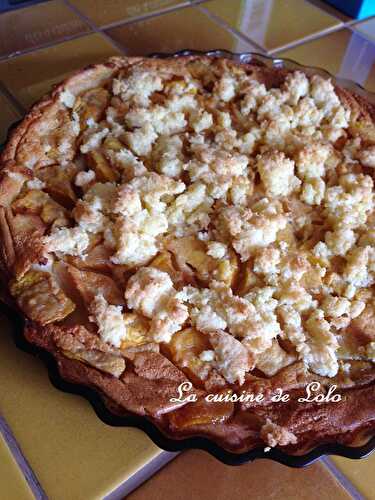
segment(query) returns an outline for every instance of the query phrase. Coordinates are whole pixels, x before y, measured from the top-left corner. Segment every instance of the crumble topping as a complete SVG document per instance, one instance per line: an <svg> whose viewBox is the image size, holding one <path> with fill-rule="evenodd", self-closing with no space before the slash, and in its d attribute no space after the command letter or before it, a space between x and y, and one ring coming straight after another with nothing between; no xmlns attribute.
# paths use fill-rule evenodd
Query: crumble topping
<svg viewBox="0 0 375 500"><path fill-rule="evenodd" d="M90 305L90 311L92 315L91 319L98 325L98 333L103 341L112 345L117 348L121 346L121 342L126 336L126 327L122 312L122 307L108 304L106 300L102 294L98 294Z"/></svg>
<svg viewBox="0 0 375 500"><path fill-rule="evenodd" d="M82 171L78 173L75 179L75 185L79 187L83 187L95 180L96 175L94 171L93 170L89 170L87 171Z"/></svg>
<svg viewBox="0 0 375 500"><path fill-rule="evenodd" d="M86 231L78 226L73 228L68 228L64 227L57 229L50 234L52 235L45 237L45 246L47 251L50 252L72 255L83 255L89 243L89 237Z"/></svg>
<svg viewBox="0 0 375 500"><path fill-rule="evenodd" d="M129 308L151 319L150 330L150 336L157 342L169 342L173 334L181 329L188 317L187 307L178 298L172 281L168 273L164 272L152 267L143 267L136 272L129 280L125 292L125 297Z"/></svg>
<svg viewBox="0 0 375 500"><path fill-rule="evenodd" d="M229 238L235 251L240 255L242 261L246 261L260 248L268 246L276 241L278 232L286 227L287 223L287 219L279 202L274 203L267 198L263 198L259 203L254 204L252 208L231 205L225 206L219 209L216 217L214 217L214 224L219 235L223 238Z"/></svg>
<svg viewBox="0 0 375 500"><path fill-rule="evenodd" d="M102 341L116 349L154 343L165 347L180 339L184 347L181 365L203 380L213 373L231 383L243 384L253 368L270 378L299 359L312 373L333 378L346 361L359 357L374 362L375 345L365 320L375 307L372 289L375 279L374 184L369 170L375 168L375 145L350 131L351 110L341 102L330 80L297 71L287 74L280 86L268 87L239 65L234 72L223 61L200 65L191 62L176 76L138 64L122 70L110 81L77 97L65 89L58 97L69 118L55 144L44 144L44 152L66 175L57 188L32 158L27 166L34 169L34 178L27 181L11 207L16 213L37 216L48 230L43 238L44 256L80 267L82 273L91 268L120 284L123 301L122 306L99 294L86 307ZM295 435L268 420L261 431L268 445L295 443ZM16 172L8 172L9 178L22 184L26 178ZM352 350L345 349L348 334L355 336Z"/></svg>
<svg viewBox="0 0 375 500"><path fill-rule="evenodd" d="M31 190L43 190L46 186L45 182L44 182L37 178L27 181L27 188Z"/></svg>
<svg viewBox="0 0 375 500"><path fill-rule="evenodd" d="M217 330L210 334L210 340L214 348L214 359L211 361L228 382L233 383L237 381L241 384L244 382L246 372L248 371L250 367L249 358L247 350L236 338L221 330Z"/></svg>
<svg viewBox="0 0 375 500"><path fill-rule="evenodd" d="M267 419L266 424L263 425L261 429L261 436L264 441L272 448L278 445L285 446L289 444L293 444L297 442L297 437L291 432L287 429L279 425L274 423L269 419Z"/></svg>
<svg viewBox="0 0 375 500"><path fill-rule="evenodd" d="M270 151L263 155L258 155L256 167L257 168L266 191L266 194L271 197L287 196L300 186L301 182L294 174L295 165L294 161L286 158L284 152Z"/></svg>
<svg viewBox="0 0 375 500"><path fill-rule="evenodd" d="M60 100L65 106L69 108L73 108L74 106L75 100L75 96L67 89L63 90L60 95Z"/></svg>

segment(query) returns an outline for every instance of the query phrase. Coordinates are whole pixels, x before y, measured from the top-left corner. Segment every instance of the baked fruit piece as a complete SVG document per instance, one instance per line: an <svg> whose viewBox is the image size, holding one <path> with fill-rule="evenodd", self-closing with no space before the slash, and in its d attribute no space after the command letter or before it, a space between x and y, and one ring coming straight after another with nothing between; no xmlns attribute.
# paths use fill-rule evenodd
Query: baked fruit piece
<svg viewBox="0 0 375 500"><path fill-rule="evenodd" d="M375 426L375 329L375 225L373 171L375 164L374 109L369 103L319 76L205 57L183 57L171 59L116 58L76 73L34 106L10 138L1 158L0 205L1 261L7 288L15 304L26 317L25 338L53 354L64 379L96 388L115 414L138 414L152 420L166 435L178 438L195 435L206 436L231 452L243 452L258 446L277 446L288 453L299 454L321 443L357 444L373 434ZM341 402L298 402L311 381L319 381L321 398L335 384L342 397ZM179 384L191 382L197 402L176 401ZM232 401L230 395L263 394L263 401ZM288 402L272 401L280 389L291 396ZM216 393L224 400L208 403L205 396Z"/></svg>

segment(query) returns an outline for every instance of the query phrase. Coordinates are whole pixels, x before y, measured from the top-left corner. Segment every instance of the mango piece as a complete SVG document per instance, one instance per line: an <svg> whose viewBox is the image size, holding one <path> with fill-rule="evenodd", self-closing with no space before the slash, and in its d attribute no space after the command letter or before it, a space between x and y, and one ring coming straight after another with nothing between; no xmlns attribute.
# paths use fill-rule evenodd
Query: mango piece
<svg viewBox="0 0 375 500"><path fill-rule="evenodd" d="M124 144L116 138L111 136L107 136L104 141L103 144L104 149L106 149L114 151L121 151L123 148L124 150Z"/></svg>
<svg viewBox="0 0 375 500"><path fill-rule="evenodd" d="M121 345L121 349L127 349L127 348L143 344L149 342L148 334L149 326L149 321L141 316L135 313L125 313L123 316L126 327L126 338Z"/></svg>
<svg viewBox="0 0 375 500"><path fill-rule="evenodd" d="M240 296L243 296L250 292L251 289L257 285L259 281L259 277L254 273L252 269L254 264L250 261L243 263L239 277L237 287L235 293Z"/></svg>
<svg viewBox="0 0 375 500"><path fill-rule="evenodd" d="M66 256L66 261L70 263L79 269L85 270L104 271L109 271L111 268L110 257L112 254L114 252L103 244L99 244L88 250L85 258L81 258L76 256Z"/></svg>
<svg viewBox="0 0 375 500"><path fill-rule="evenodd" d="M188 375L189 378L198 386L202 385L202 381L206 379L211 367L199 358L199 355L202 351L211 349L211 346L206 335L193 328L187 328L179 332L175 333L171 340L168 344L163 345L163 349L167 356Z"/></svg>
<svg viewBox="0 0 375 500"><path fill-rule="evenodd" d="M207 254L207 248L205 243L194 236L188 236L172 240L167 245L168 250L172 252L181 271L188 276L195 272L196 277L203 282L207 282L214 278L219 281L223 281L226 284L232 286L238 274L238 262L236 254L230 250L230 257L221 260L214 258Z"/></svg>
<svg viewBox="0 0 375 500"><path fill-rule="evenodd" d="M106 275L90 271L77 269L73 266L69 265L67 267L67 271L72 281L72 283L81 296L86 306L89 307L97 294L102 294L108 303L116 305L123 305L125 301L123 294L113 279Z"/></svg>
<svg viewBox="0 0 375 500"><path fill-rule="evenodd" d="M125 362L124 358L123 358L111 353L105 353L100 351L90 350L86 350L82 349L75 352L63 351L64 355L69 358L77 360L83 362L115 377L119 378L125 369Z"/></svg>
<svg viewBox="0 0 375 500"><path fill-rule="evenodd" d="M57 221L61 222L57 225L61 226L67 224L67 211L50 197L47 193L37 190L29 190L24 196L17 199L13 202L12 207L14 213L21 213L39 215L44 223L49 225Z"/></svg>
<svg viewBox="0 0 375 500"><path fill-rule="evenodd" d="M79 361L94 367L117 378L119 378L126 368L125 360L118 351L113 349L102 341L98 336L90 332L83 326L75 326L73 327L54 327L53 334L53 340L58 348L62 351L64 355L68 358Z"/></svg>
<svg viewBox="0 0 375 500"><path fill-rule="evenodd" d="M238 258L234 251L229 250L229 258L218 262L217 268L214 273L215 279L224 283L229 286L233 287L237 280L239 273L239 267Z"/></svg>
<svg viewBox="0 0 375 500"><path fill-rule="evenodd" d="M112 168L110 164L104 156L104 155L97 151L91 151L86 155L86 159L89 166L91 168L95 171L96 175L96 179L100 182L116 182L119 178L119 173Z"/></svg>
<svg viewBox="0 0 375 500"><path fill-rule="evenodd" d="M11 294L15 297L20 308L30 319L44 325L53 322L60 321L74 311L75 305L63 292L51 274L44 272L31 270L26 273L20 278L10 283L10 288Z"/></svg>
<svg viewBox="0 0 375 500"><path fill-rule="evenodd" d="M175 363L184 365L191 358L196 357L204 350L211 349L207 336L193 328L186 328L175 334L172 338L168 345L168 348Z"/></svg>
<svg viewBox="0 0 375 500"><path fill-rule="evenodd" d="M182 282L182 273L177 270L174 265L172 260L172 256L170 252L166 251L162 251L153 259L149 265L151 267L153 267L162 271L168 273L174 284L177 285Z"/></svg>
<svg viewBox="0 0 375 500"><path fill-rule="evenodd" d="M195 402L189 404L173 412L168 415L170 424L174 428L183 430L198 425L217 424L222 423L229 419L233 414L234 410L234 404L231 402L209 402L202 398ZM231 391L227 390L223 396L227 393L231 396Z"/></svg>
<svg viewBox="0 0 375 500"><path fill-rule="evenodd" d="M38 178L46 183L45 191L56 201L60 204L69 208L73 207L77 200L77 198L72 188L72 182L77 172L77 169L71 168L62 169L60 165L52 165L38 170Z"/></svg>
<svg viewBox="0 0 375 500"><path fill-rule="evenodd" d="M109 93L105 88L100 87L90 89L78 97L75 102L73 109L79 116L80 120L81 130L85 130L87 127L87 120L91 119L95 122L99 122L109 102Z"/></svg>

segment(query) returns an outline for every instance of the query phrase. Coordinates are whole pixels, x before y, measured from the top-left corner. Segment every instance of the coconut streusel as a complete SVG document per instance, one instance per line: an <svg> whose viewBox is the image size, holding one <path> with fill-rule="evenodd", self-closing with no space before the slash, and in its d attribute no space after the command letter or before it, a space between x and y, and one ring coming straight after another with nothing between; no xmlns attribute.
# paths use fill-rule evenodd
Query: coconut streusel
<svg viewBox="0 0 375 500"><path fill-rule="evenodd" d="M316 374L334 376L339 368L340 331L362 312L368 301L358 300L357 296L374 282L375 260L374 247L369 243L352 248L367 232L366 223L374 208L372 176L365 169L371 166L371 147L357 154L341 145L348 136L350 111L342 105L331 82L318 76L308 77L301 72L290 73L279 88L267 88L240 69L234 74L228 71L200 76L194 63L178 80L140 67L119 73L108 90L108 105L101 120L80 120L81 154L91 168L77 171L74 183L85 191L73 211L75 226L54 228L45 239L45 249L60 258L70 254L84 258L91 237L100 235L114 265L140 268L130 279L125 292L126 306L135 312L151 319L149 340L168 342L188 322L203 333L226 331L246 348L251 363L245 362L244 373L255 367L262 367L267 352L267 373L273 373L300 358ZM204 234L200 266L206 267L206 283L176 292L167 272L148 267L152 259L165 248L167 241L189 235L198 238ZM216 268L228 261L228 254L221 244L233 249L246 273L253 273L254 284L240 294L236 283L221 282ZM119 331L126 338L124 325L118 325L110 338L108 328L98 328L103 340L118 345ZM216 354L210 363L229 383L239 377L231 372L230 364L223 369ZM299 317L300 333L298 341L288 333L289 315ZM72 122L79 108L74 97L63 95L61 101L71 110ZM274 343L279 339L288 340L293 347L287 353ZM232 340L221 332L220 345L228 338L227 353L229 360ZM105 177L101 163L106 164L114 175ZM161 317L168 318L169 323L157 331ZM195 274L194 256L185 262ZM156 304L147 308L137 305L140 300ZM208 79L215 80L212 91L207 91ZM334 257L339 254L342 259L339 266ZM251 147L245 147L251 134ZM43 189L34 183L27 187Z"/></svg>
<svg viewBox="0 0 375 500"><path fill-rule="evenodd" d="M375 230L373 178L375 135L352 126L359 113L345 101L329 79L294 71L263 78L259 68L229 64L224 60L191 59L172 68L140 59L111 71L94 85L80 90L60 88L55 106L60 121L51 134L41 126L26 156L20 148L17 160L19 166L5 165L0 196L5 211L2 224L3 238L10 236L14 244L6 255L10 259L13 254L11 292L30 319L43 327L62 321L61 325L71 325L78 311L84 316L73 353L62 340L64 355L122 379L137 374L136 358L146 351L152 359L161 354L201 388L247 385L256 377L273 378L293 366L302 366L305 374L337 379L346 376L351 361L374 362L374 334L370 324L375 315ZM295 435L267 419L261 431L270 446L295 442ZM21 249L23 241L32 241L30 252ZM91 333L101 343L92 348ZM131 364L117 363L122 356Z"/></svg>

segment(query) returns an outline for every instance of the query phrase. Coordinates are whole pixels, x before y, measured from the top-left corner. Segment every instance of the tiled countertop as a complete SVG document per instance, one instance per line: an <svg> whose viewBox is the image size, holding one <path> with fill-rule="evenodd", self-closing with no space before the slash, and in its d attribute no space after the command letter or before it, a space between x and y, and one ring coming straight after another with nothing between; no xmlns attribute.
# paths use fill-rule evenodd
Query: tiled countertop
<svg viewBox="0 0 375 500"><path fill-rule="evenodd" d="M357 22L317 0L215 0L200 2L176 0L53 0L0 15L0 142L4 140L7 127L19 118L32 103L73 70L115 54L140 55L158 51L170 52L186 48L205 50L219 48L235 51L254 51L290 58L307 65L322 67L336 75L355 80L369 90L375 91L375 18ZM5 418L26 464L17 463L12 442L0 437L0 497L9 500L38 498L68 499L120 498L175 456L159 449L140 430L108 427L99 420L88 403L79 397L61 393L51 386L44 368L38 360L16 349L11 339L9 322L0 316L0 419ZM277 464L263 461L236 468L224 466L203 452L190 451L181 455L128 497L134 500L153 498L171 499L244 497L246 491L251 491L252 498L315 499L318 495L323 499L374 498L375 484L374 477L375 456L356 462L341 458L324 459L300 472ZM212 479L205 485L202 471ZM37 482L30 481L29 471ZM201 485L193 491L192 484Z"/></svg>

